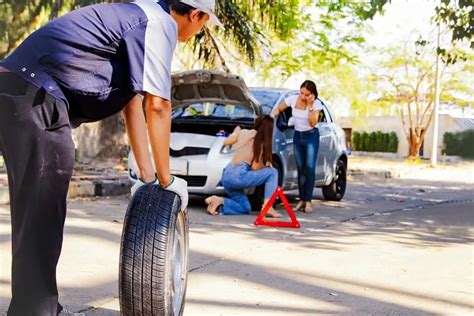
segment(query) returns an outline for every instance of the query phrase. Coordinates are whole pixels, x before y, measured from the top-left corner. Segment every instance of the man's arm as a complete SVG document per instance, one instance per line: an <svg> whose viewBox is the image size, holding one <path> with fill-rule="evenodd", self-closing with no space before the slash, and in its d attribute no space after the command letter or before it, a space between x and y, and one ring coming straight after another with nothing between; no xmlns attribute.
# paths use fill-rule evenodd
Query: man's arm
<svg viewBox="0 0 474 316"><path fill-rule="evenodd" d="M137 95L124 107L123 111L126 127L127 134L129 139L130 145L139 169L139 177L146 182L152 182L155 178L155 171L152 164L148 146L147 131L145 118L142 105L142 98Z"/></svg>
<svg viewBox="0 0 474 316"><path fill-rule="evenodd" d="M153 95L149 93L145 93L144 103L147 122L148 133L149 137L158 178L159 181L162 186L167 186L170 182L172 178L170 174L169 161L170 136L171 128L171 115L172 111L171 102L165 99Z"/></svg>

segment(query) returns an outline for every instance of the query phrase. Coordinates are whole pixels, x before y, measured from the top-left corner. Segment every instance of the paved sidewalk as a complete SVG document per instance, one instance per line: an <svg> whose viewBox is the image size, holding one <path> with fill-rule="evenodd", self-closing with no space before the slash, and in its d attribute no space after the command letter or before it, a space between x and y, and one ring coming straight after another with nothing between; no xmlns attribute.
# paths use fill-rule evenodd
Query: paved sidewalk
<svg viewBox="0 0 474 316"><path fill-rule="evenodd" d="M367 175L384 176L387 178L394 178L431 181L448 182L457 182L470 184L474 184L474 161L465 160L453 163L444 163L440 162L436 167L432 167L429 160L423 160L418 163L406 161L402 159L395 159L379 158L363 156L355 156L353 155L349 157L349 175Z"/></svg>
<svg viewBox="0 0 474 316"><path fill-rule="evenodd" d="M68 193L68 198L71 199L86 197L115 196L130 193L130 182L124 164L113 161L101 161L103 162L85 163L76 163L74 169ZM0 167L0 204L9 204L8 184L6 171L4 167Z"/></svg>

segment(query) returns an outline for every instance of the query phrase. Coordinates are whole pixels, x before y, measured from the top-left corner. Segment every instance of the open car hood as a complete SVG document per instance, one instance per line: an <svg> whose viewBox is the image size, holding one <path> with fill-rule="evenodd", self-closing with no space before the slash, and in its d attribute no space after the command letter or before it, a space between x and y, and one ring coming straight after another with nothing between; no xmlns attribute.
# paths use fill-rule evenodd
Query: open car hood
<svg viewBox="0 0 474 316"><path fill-rule="evenodd" d="M182 105L202 101L240 104L260 115L260 107L258 101L254 98L241 77L236 75L227 74L223 72L211 70L196 70L183 72L172 75L171 101L174 109Z"/></svg>

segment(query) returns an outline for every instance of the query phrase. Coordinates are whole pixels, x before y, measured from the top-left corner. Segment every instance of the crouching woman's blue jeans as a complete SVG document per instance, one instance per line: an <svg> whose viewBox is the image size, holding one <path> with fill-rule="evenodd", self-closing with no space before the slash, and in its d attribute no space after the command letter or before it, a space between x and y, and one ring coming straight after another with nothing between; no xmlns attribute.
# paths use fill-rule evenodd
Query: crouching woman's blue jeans
<svg viewBox="0 0 474 316"><path fill-rule="evenodd" d="M220 212L225 215L232 215L249 214L251 210L251 206L247 196L244 192L245 189L265 184L264 197L265 199L269 199L276 190L278 182L278 171L272 167L267 167L257 170L252 170L249 164L241 162L236 164L230 164L224 169L222 179L221 181L229 198L224 198L224 204Z"/></svg>

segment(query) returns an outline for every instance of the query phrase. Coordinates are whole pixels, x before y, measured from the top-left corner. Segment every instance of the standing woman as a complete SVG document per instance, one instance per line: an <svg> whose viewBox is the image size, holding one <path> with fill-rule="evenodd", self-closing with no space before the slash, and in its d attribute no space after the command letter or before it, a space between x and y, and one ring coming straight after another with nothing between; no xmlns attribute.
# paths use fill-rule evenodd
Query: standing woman
<svg viewBox="0 0 474 316"><path fill-rule="evenodd" d="M205 200L208 205L207 211L212 215L217 215L221 213L225 215L236 215L249 214L251 210L251 206L249 200L244 191L245 189L265 184L264 197L264 206L268 201L278 186L278 173L276 169L271 166L272 156L272 141L274 120L268 116L262 116L257 119L253 129L241 129L238 125L230 136L224 140L224 145L229 146L236 144L236 148L232 161L224 169L221 181L229 198L224 198L214 195L209 197ZM281 214L277 213L272 206L266 214L270 217L281 217Z"/></svg>
<svg viewBox="0 0 474 316"><path fill-rule="evenodd" d="M299 95L290 96L272 110L271 116L276 117L287 108L291 106L294 120L295 131L294 136L294 150L298 173L299 196L300 200L296 206L296 210L301 210L308 213L313 211L311 203L313 190L315 183L315 170L319 146L319 132L317 126L322 105L321 101L317 99L318 95L316 84L313 81L307 80L301 84Z"/></svg>

